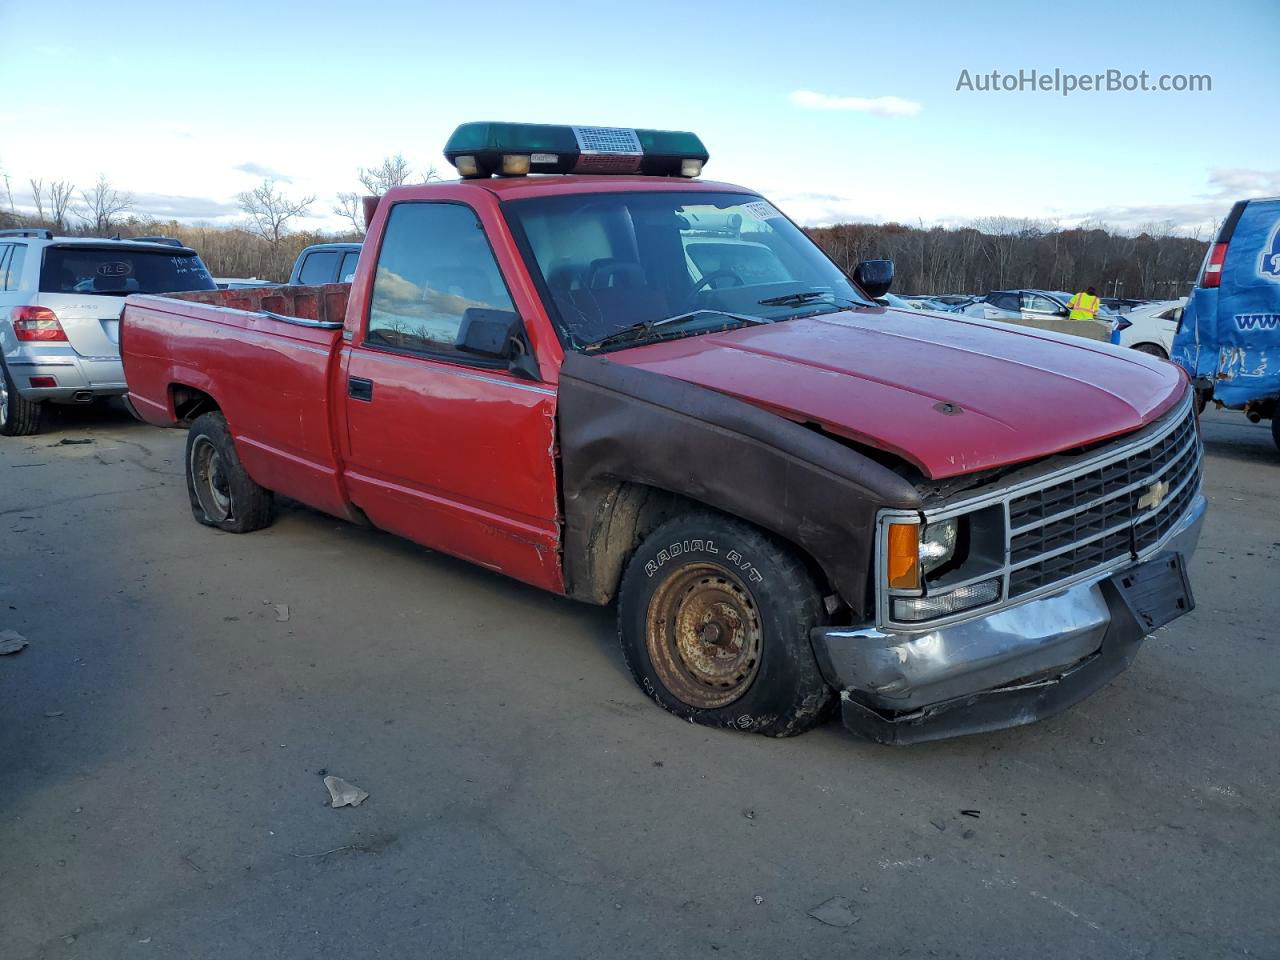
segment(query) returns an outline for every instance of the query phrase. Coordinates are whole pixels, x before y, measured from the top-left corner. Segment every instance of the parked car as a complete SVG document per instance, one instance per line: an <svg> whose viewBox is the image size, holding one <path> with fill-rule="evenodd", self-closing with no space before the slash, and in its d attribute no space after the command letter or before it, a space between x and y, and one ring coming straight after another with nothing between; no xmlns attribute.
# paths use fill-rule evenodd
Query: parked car
<svg viewBox="0 0 1280 960"><path fill-rule="evenodd" d="M196 252L169 238L142 238L127 240L55 236L48 229L13 229L0 231L0 393L0 436L30 435L38 432L45 403L87 403L127 392L118 349L119 317L127 294L214 289L212 280Z"/></svg>
<svg viewBox="0 0 1280 960"><path fill-rule="evenodd" d="M1101 297L1101 304L1110 312L1117 315L1125 314L1139 307L1155 302L1148 299L1143 299L1112 297Z"/></svg>
<svg viewBox="0 0 1280 960"><path fill-rule="evenodd" d="M1069 319L1068 303L1072 295L1061 292L1026 289L990 291L986 296L955 308L960 314L1022 325L1109 342L1112 332L1112 323L1102 316L1094 321Z"/></svg>
<svg viewBox="0 0 1280 960"><path fill-rule="evenodd" d="M949 312L952 304L948 304L937 298L925 295L903 295L899 298L907 306L914 309L941 312Z"/></svg>
<svg viewBox="0 0 1280 960"><path fill-rule="evenodd" d="M1254 422L1270 418L1274 441L1280 449L1280 198L1240 200L1232 207L1206 257L1185 308L1173 348L1173 358L1191 376L1202 402L1212 401L1224 407L1242 410Z"/></svg>
<svg viewBox="0 0 1280 960"><path fill-rule="evenodd" d="M1186 297L1176 300L1147 302L1119 316L1111 338L1113 343L1128 347L1165 359L1171 356L1173 339L1186 302Z"/></svg>
<svg viewBox="0 0 1280 960"><path fill-rule="evenodd" d="M295 261L288 284L316 285L352 281L361 248L361 243L337 242L311 245L302 250Z"/></svg>
<svg viewBox="0 0 1280 960"><path fill-rule="evenodd" d="M243 534L269 525L275 492L345 519L367 523L561 595L616 606L625 663L647 696L687 721L782 736L814 726L837 701L848 728L880 742L910 742L1031 722L1083 699L1127 666L1147 634L1193 607L1185 566L1206 510L1191 389L1174 366L1118 347L877 305L892 283L891 261L862 261L849 279L796 225L748 188L697 180L708 155L693 133L465 123L444 151L464 180L391 189L370 212L369 240L352 285L320 298L308 286L256 291L220 291L130 298L123 341L131 399L149 423L187 427L186 473L192 513L200 524ZM694 213L741 218L743 244L729 244L695 281ZM785 273L756 279L764 247Z"/></svg>
<svg viewBox="0 0 1280 960"><path fill-rule="evenodd" d="M278 282L252 278L236 278L214 277L214 284L219 289L245 289L261 287L280 286Z"/></svg>

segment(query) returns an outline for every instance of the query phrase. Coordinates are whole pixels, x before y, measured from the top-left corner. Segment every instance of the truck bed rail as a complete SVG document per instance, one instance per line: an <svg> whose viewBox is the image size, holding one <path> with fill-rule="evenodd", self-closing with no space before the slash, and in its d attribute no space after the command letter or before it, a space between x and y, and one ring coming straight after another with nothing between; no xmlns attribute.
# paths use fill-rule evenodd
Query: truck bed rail
<svg viewBox="0 0 1280 960"><path fill-rule="evenodd" d="M170 298L266 315L276 320L304 327L322 329L340 329L343 325L351 284L346 282L320 285L291 285L254 288L195 291L165 295Z"/></svg>

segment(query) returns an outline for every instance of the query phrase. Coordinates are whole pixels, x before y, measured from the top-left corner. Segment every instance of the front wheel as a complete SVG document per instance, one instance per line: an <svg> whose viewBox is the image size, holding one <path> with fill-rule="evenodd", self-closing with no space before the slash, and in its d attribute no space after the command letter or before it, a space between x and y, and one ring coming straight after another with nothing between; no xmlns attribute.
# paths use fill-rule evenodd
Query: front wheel
<svg viewBox="0 0 1280 960"><path fill-rule="evenodd" d="M821 675L810 644L809 631L823 620L821 593L804 564L792 551L752 525L726 516L698 512L669 520L649 535L628 561L619 596L619 635L626 663L637 683L656 702L679 717L708 726L728 727L780 737L801 733L820 722L831 700L831 692Z"/></svg>
<svg viewBox="0 0 1280 960"><path fill-rule="evenodd" d="M1280 450L1280 406L1276 406L1278 408L1274 411L1271 422L1271 430L1274 442L1278 450Z"/></svg>
<svg viewBox="0 0 1280 960"><path fill-rule="evenodd" d="M253 481L241 464L227 422L221 412L209 412L195 419L189 427L186 455L186 478L193 515L199 523L239 534L267 527L272 521L273 494Z"/></svg>

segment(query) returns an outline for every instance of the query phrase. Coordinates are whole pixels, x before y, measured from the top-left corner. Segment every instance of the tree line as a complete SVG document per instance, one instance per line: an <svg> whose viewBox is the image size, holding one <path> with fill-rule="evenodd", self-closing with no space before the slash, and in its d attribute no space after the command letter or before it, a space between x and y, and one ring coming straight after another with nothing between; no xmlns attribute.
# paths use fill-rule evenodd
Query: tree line
<svg viewBox="0 0 1280 960"><path fill-rule="evenodd" d="M1074 291L1093 286L1103 295L1169 299L1186 294L1204 256L1208 242L1197 235L1177 235L1162 225L1150 225L1133 234L1117 231L1098 220L1067 228L1050 221L988 216L961 227L856 223L809 228L807 232L849 274L862 259L887 258L896 262L895 292L924 294L981 293L994 289L1027 288ZM213 275L285 280L299 251L308 244L336 240L360 240L364 232L361 196L382 194L396 185L440 179L433 165L419 171L399 153L374 166L357 168L358 190L338 193L330 212L350 225L338 233L299 229L317 202L316 194L293 196L271 178L235 197L244 220L236 226L191 225L156 219L136 210L135 198L102 176L86 190L67 180L28 180L34 215L17 210L10 177L0 168L0 226L44 226L69 235L172 235L199 252Z"/></svg>
<svg viewBox="0 0 1280 960"><path fill-rule="evenodd" d="M1149 225L1135 233L1119 232L1098 221L1063 228L1053 222L1005 217L987 217L958 228L911 226L897 223L875 224L844 224L808 229L808 233L848 273L862 260L884 258L895 261L895 292L935 294L985 293L989 290L1019 288L1077 291L1093 285L1102 295L1162 299L1186 296L1204 258L1208 243L1197 235L1177 235L1162 225Z"/></svg>

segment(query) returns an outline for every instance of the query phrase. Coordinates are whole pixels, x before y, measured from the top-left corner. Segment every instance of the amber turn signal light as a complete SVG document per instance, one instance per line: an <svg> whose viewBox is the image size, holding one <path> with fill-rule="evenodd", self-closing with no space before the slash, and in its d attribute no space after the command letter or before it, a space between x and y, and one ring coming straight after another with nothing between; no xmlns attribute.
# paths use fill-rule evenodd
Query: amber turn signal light
<svg viewBox="0 0 1280 960"><path fill-rule="evenodd" d="M888 531L888 555L887 559L888 587L895 589L918 589L920 585L919 554L919 525L912 523L890 523Z"/></svg>

